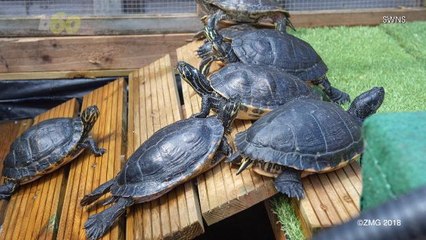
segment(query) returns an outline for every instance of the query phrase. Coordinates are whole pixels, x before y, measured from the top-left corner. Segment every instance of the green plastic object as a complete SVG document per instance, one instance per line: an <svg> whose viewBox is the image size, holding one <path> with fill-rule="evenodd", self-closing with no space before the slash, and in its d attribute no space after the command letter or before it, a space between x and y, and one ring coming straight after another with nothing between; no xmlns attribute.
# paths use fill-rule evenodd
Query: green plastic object
<svg viewBox="0 0 426 240"><path fill-rule="evenodd" d="M426 112L401 112L399 113L391 113L377 114L369 118L364 122L363 129L365 144L365 151L362 158L362 168L363 188L361 200L361 210L369 209L418 187L426 185Z"/></svg>

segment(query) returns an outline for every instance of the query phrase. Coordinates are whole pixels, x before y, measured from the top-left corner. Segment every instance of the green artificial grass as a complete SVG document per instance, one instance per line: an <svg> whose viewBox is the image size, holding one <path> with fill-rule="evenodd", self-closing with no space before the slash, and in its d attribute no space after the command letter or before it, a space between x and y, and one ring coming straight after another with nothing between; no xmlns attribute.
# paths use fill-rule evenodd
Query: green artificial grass
<svg viewBox="0 0 426 240"><path fill-rule="evenodd" d="M310 43L330 68L327 75L332 85L349 94L352 100L361 93L370 89L375 86L381 86L385 88L385 100L378 112L386 112L426 111L426 94L423 85L426 81L426 50L425 46L426 32L426 22L413 22L402 24L389 24L372 27L337 27L329 28L297 29L297 33L291 30L290 33ZM274 209L287 235L290 240L299 239L302 233L300 226L294 223L295 215L289 203L279 198L276 202Z"/></svg>
<svg viewBox="0 0 426 240"><path fill-rule="evenodd" d="M279 195L271 200L273 211L277 216L280 223L282 227L281 231L285 232L287 238L293 240L301 240L305 239L301 229L301 225L298 219L295 214L293 207L291 205L289 198Z"/></svg>

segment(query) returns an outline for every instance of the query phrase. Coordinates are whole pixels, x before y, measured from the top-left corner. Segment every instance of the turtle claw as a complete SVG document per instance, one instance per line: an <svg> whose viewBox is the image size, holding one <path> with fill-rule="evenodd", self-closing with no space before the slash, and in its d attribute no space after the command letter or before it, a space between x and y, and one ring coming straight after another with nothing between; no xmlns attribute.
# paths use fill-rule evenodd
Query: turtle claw
<svg viewBox="0 0 426 240"><path fill-rule="evenodd" d="M294 182L290 183L282 184L278 185L276 184L275 186L277 190L278 191L286 195L291 198L296 198L299 200L303 198L304 198L304 192L302 184L299 182Z"/></svg>
<svg viewBox="0 0 426 240"><path fill-rule="evenodd" d="M291 168L287 168L282 171L282 172L275 180L275 186L276 188L279 192L284 194L291 198L296 198L299 200L303 198L304 198L304 191L303 186L301 180L301 172L297 170Z"/></svg>
<svg viewBox="0 0 426 240"><path fill-rule="evenodd" d="M99 148L95 153L94 151L95 156L102 156L105 152L106 154L106 149L104 148Z"/></svg>
<svg viewBox="0 0 426 240"><path fill-rule="evenodd" d="M109 224L105 224L97 213L88 219L84 226L86 233L87 239L93 240L98 239L104 235L109 226L106 226Z"/></svg>
<svg viewBox="0 0 426 240"><path fill-rule="evenodd" d="M334 102L338 104L343 104L348 103L350 102L350 98L349 94L346 93L339 90L335 88L332 88L330 99Z"/></svg>

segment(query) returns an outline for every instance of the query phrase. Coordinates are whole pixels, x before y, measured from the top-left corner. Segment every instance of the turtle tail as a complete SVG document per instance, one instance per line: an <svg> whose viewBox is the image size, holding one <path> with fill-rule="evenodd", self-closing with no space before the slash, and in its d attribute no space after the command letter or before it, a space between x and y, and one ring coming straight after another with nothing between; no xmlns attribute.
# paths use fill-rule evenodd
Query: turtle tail
<svg viewBox="0 0 426 240"><path fill-rule="evenodd" d="M81 201L80 200L80 205L83 206L88 205L92 203L98 199L103 195L109 191L111 187L115 182L115 179L110 179L112 180L108 181L101 185L92 192L89 194L85 195Z"/></svg>
<svg viewBox="0 0 426 240"><path fill-rule="evenodd" d="M2 185L0 185L0 199L6 199L10 198L12 194L15 190L18 185L17 183L10 181L9 180L6 184Z"/></svg>
<svg viewBox="0 0 426 240"><path fill-rule="evenodd" d="M113 206L97 214L90 216L84 226L86 233L87 239L93 240L101 238L107 231L118 219L125 211L127 207L133 205L134 203L133 199L129 198L120 198Z"/></svg>

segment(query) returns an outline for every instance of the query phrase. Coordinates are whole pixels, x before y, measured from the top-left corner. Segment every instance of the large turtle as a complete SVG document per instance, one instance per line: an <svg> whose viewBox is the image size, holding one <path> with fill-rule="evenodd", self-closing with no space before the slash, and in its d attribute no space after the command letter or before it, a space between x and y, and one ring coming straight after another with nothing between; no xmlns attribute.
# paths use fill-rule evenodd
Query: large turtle
<svg viewBox="0 0 426 240"><path fill-rule="evenodd" d="M304 193L301 181L302 174L315 173L321 173L335 170L346 165L352 160L356 159L363 151L363 139L361 133L361 126L364 119L374 113L382 104L384 97L384 89L380 87L375 87L357 97L346 112L337 104L313 99L297 99L284 105L261 118L245 131L237 134L235 140L235 145L238 151L229 160L235 162L242 157L242 163L237 173L239 173L250 165L254 164L254 171L264 176L275 177L275 186L278 191L291 197L303 198Z"/></svg>
<svg viewBox="0 0 426 240"><path fill-rule="evenodd" d="M210 19L214 19L214 25L217 26L218 22L223 19L235 21L241 23L256 23L264 19L271 19L275 22L275 26L278 31L285 33L287 25L294 29L294 27L289 20L290 14L276 2L269 0L196 0L202 10L208 14L207 19L207 23Z"/></svg>
<svg viewBox="0 0 426 240"><path fill-rule="evenodd" d="M83 111L80 117L74 118L57 118L46 120L32 126L13 142L10 148L10 151L6 157L4 163L3 175L5 178L5 185L0 186L0 199L4 199L9 198L18 186L34 181L42 176L55 170L76 158L85 148L89 148L95 155L100 156L105 152L105 149L97 147L93 139L89 134L99 115L99 109L95 106L90 106Z"/></svg>
<svg viewBox="0 0 426 240"><path fill-rule="evenodd" d="M204 76L208 74L210 66L213 61L218 60L228 63L240 61L247 64L270 65L280 68L287 72L296 76L302 80L317 85L321 85L328 97L333 101L339 103L344 103L350 101L349 95L331 86L330 82L326 76L328 69L326 65L310 44L290 34L283 34L271 29L258 29L250 31L245 31L243 35L235 36L232 40L226 39L214 28L213 21L210 21L205 28L206 33L208 40L213 44L213 52L209 54L205 54L200 65L200 69Z"/></svg>
<svg viewBox="0 0 426 240"><path fill-rule="evenodd" d="M90 204L107 192L111 192L112 196L109 202L116 202L111 207L97 214L90 216L85 224L86 234L89 239L98 239L113 225L120 215L124 213L126 208L134 204L150 201L159 197L171 190L176 186L198 175L219 163L225 155L230 155L232 150L225 137L230 132L230 127L239 109L240 102L228 101L218 115L205 118L191 118L179 121L160 129L141 145L130 157L121 171L116 177L100 186L81 200L81 206Z"/></svg>
<svg viewBox="0 0 426 240"><path fill-rule="evenodd" d="M228 99L238 99L242 102L237 118L240 119L257 119L274 109L293 99L306 97L320 99L304 81L299 80L298 78L272 66L263 66L251 64L244 64L240 62L228 64L210 76L209 80L194 67L185 62L181 61L177 63L177 70L182 78L202 97L201 112L194 116L205 117L209 114L210 109L220 109L220 106Z"/></svg>

